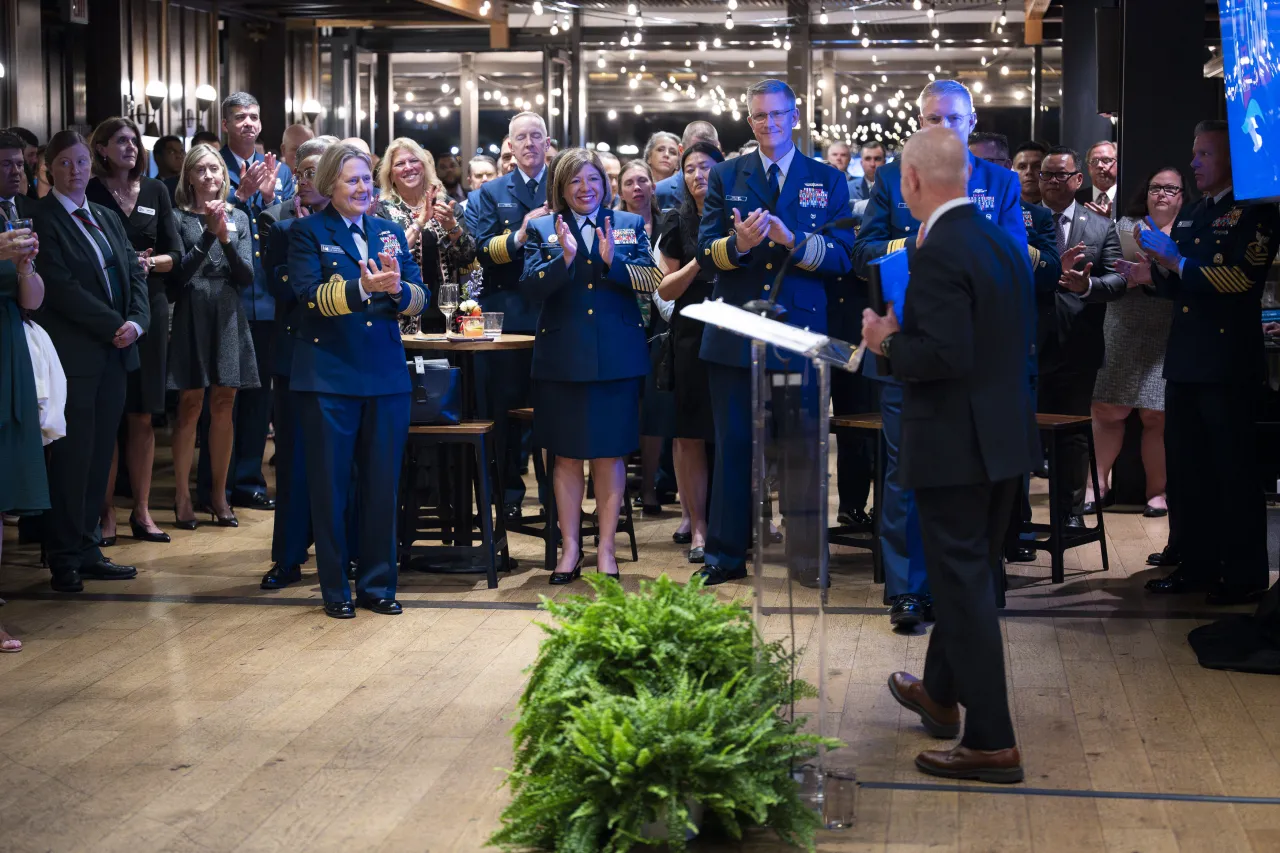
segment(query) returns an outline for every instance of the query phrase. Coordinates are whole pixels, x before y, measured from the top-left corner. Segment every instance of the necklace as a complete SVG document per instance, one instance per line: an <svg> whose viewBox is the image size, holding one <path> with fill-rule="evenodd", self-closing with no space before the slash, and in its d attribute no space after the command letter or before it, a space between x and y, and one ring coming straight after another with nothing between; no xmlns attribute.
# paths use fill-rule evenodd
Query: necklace
<svg viewBox="0 0 1280 853"><path fill-rule="evenodd" d="M107 188L121 209L124 210L131 207L136 197L135 193L139 185L131 182L127 192L122 192L113 187L109 186Z"/></svg>

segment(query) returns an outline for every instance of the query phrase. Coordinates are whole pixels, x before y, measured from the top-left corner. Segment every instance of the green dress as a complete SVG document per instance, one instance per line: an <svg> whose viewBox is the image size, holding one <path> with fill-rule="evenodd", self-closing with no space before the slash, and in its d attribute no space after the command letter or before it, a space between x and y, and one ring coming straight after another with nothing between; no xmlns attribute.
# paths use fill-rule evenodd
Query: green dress
<svg viewBox="0 0 1280 853"><path fill-rule="evenodd" d="M33 369L18 302L18 279L16 266L11 262L0 262L0 473L0 511L21 514L37 513L50 507Z"/></svg>

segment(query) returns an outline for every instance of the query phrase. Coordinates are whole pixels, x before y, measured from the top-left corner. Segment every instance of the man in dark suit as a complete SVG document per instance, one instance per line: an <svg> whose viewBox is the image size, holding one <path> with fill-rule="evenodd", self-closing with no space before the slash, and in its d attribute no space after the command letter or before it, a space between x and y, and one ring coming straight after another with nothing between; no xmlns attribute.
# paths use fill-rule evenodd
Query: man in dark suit
<svg viewBox="0 0 1280 853"><path fill-rule="evenodd" d="M34 200L20 192L25 175L25 161L23 153L24 144L22 139L14 134L3 132L0 136L0 217L6 223L18 218L29 218Z"/></svg>
<svg viewBox="0 0 1280 853"><path fill-rule="evenodd" d="M278 202L291 200L295 191L292 171L271 153L259 154L255 147L262 129L259 103L255 97L245 92L237 92L227 97L222 104L223 127L228 142L221 151L228 170L231 194L229 201L247 213L254 242L254 286L242 290L241 297L249 322L260 378L272 375L274 335L274 304L260 248L261 234L258 218L262 211ZM233 451L228 479L229 500L233 506L264 510L274 509L274 501L268 497L262 466L271 413L271 386L265 380L259 389L243 389L236 395ZM207 454L201 454L198 469L198 497L203 501L209 488Z"/></svg>
<svg viewBox="0 0 1280 853"><path fill-rule="evenodd" d="M1074 197L1078 203L1092 211L1115 221L1117 208L1115 201L1118 165L1116 144L1110 141L1104 140L1093 143L1087 151L1082 165L1087 168L1091 186L1078 188Z"/></svg>
<svg viewBox="0 0 1280 853"><path fill-rule="evenodd" d="M1205 121L1196 127L1192 165L1201 200L1182 211L1169 234L1143 230L1140 241L1152 265L1120 264L1132 280L1173 301L1173 319L1164 366L1170 543L1164 552L1151 556L1164 564L1181 563L1169 576L1147 582L1147 591L1170 594L1207 591L1210 605L1253 603L1265 592L1268 582L1266 506L1257 463L1256 402L1267 375L1258 305L1277 247L1280 217L1274 204L1244 205L1235 201L1226 121Z"/></svg>
<svg viewBox="0 0 1280 853"><path fill-rule="evenodd" d="M547 213L546 196L550 175L545 159L548 137L545 120L534 112L522 112L510 119L508 139L516 169L482 185L469 202L465 219L478 244L478 259L485 273L480 303L484 312L502 312L504 332L535 334L540 305L528 299L520 290L524 246L529 222ZM476 360L476 383L477 405L481 416L493 422L499 474L502 483L504 511L509 519L518 517L525 492L522 474L522 435L508 433L508 410L532 405L531 389L532 349L482 353Z"/></svg>
<svg viewBox="0 0 1280 853"><path fill-rule="evenodd" d="M901 192L913 215L924 224L918 233L900 329L893 309L884 318L867 309L862 332L869 351L887 357L893 376L904 384L901 471L903 486L914 490L937 619L928 645L923 682L902 671L891 674L888 687L899 704L920 715L926 729L935 737L952 738L960 733L959 703L967 708L963 739L950 751L924 751L916 757L916 768L931 775L996 782L1019 782L1023 775L1009 711L995 596L996 565L1018 480L1032 462L1036 439L1028 382L1028 358L1032 345L1033 286L1024 245L985 217L967 197L968 157L963 142L946 128L932 128L911 136L903 150Z"/></svg>
<svg viewBox="0 0 1280 853"><path fill-rule="evenodd" d="M1104 335L1105 303L1122 297L1128 284L1113 268L1122 255L1114 222L1075 201L1082 179L1078 156L1070 147L1052 147L1041 166L1040 187L1044 204L1052 213L1063 271L1056 292L1039 303L1038 325L1046 331L1039 357L1039 384L1037 408L1038 412L1071 415L1090 415L1095 378L1105 359ZM1083 528L1084 498L1089 465L1087 436L1074 434L1061 442L1061 466L1056 483L1059 505L1069 527Z"/></svg>
<svg viewBox="0 0 1280 853"><path fill-rule="evenodd" d="M850 249L854 237L852 229L834 225L848 213L847 182L841 172L802 155L791 140L797 116L794 90L781 80L765 80L747 88L748 120L759 146L756 151L716 165L711 173L699 231L700 265L718 276L712 296L734 305L772 297L785 309L780 321L817 332L826 332L828 298L848 295L852 288ZM703 334L700 357L707 362L715 438L715 455L704 569L699 572L708 586L746 577L745 554L750 542L751 470L751 401L750 342L741 336L708 325ZM773 414L775 420L794 417L802 430L816 418L817 398L795 400L817 387L809 375L798 396L776 391ZM802 479L793 487L782 489L783 512L798 518L812 509L802 501L817 495L802 478L812 459L783 466ZM797 523L786 539L789 565L804 581L811 566L816 570L815 550ZM800 377L800 370L769 347L766 368ZM793 252L796 256L777 292L771 290L781 266Z"/></svg>

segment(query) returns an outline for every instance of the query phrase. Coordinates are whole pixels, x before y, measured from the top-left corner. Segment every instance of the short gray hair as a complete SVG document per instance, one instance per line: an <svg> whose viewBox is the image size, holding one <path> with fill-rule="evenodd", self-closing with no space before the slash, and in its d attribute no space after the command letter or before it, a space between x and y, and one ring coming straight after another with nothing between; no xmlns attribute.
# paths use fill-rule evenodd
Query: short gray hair
<svg viewBox="0 0 1280 853"><path fill-rule="evenodd" d="M767 79L753 84L746 91L748 105L753 97L774 94L784 94L794 107L796 100L795 91L784 81L777 79Z"/></svg>
<svg viewBox="0 0 1280 853"><path fill-rule="evenodd" d="M1195 127L1193 136L1198 136L1207 133L1229 133L1229 127L1227 121L1219 119L1201 120Z"/></svg>
<svg viewBox="0 0 1280 853"><path fill-rule="evenodd" d="M371 158L364 150L348 142L336 142L327 148L321 158L313 185L318 192L325 197L332 198L334 187L346 163L352 159L362 160L372 171Z"/></svg>
<svg viewBox="0 0 1280 853"><path fill-rule="evenodd" d="M296 149L295 156L295 162L299 163L303 160L313 156L323 155L327 148L338 141L335 137L327 136L320 136L308 140L304 142Z"/></svg>
<svg viewBox="0 0 1280 853"><path fill-rule="evenodd" d="M658 131L651 135L645 146L641 159L647 163L652 152L661 141L669 141L679 147L681 143L679 138L672 133L665 131Z"/></svg>
<svg viewBox="0 0 1280 853"><path fill-rule="evenodd" d="M921 91L917 101L917 108L922 112L925 101L931 98L940 98L950 96L960 96L968 103L971 111L973 107L972 95L967 86L956 80L940 79L928 83Z"/></svg>
<svg viewBox="0 0 1280 853"><path fill-rule="evenodd" d="M699 141L706 141L719 146L718 131L712 123L704 120L696 120L686 124L681 140L682 147L686 148Z"/></svg>
<svg viewBox="0 0 1280 853"><path fill-rule="evenodd" d="M541 126L545 135L547 135L547 127L545 119L538 113L530 111L521 111L512 117L509 122L508 129L508 135L511 135L511 129L519 119L535 119Z"/></svg>
<svg viewBox="0 0 1280 853"><path fill-rule="evenodd" d="M233 108L244 107L260 106L259 101L252 95L246 92L235 92L226 97L222 104L221 111L224 116L228 115Z"/></svg>

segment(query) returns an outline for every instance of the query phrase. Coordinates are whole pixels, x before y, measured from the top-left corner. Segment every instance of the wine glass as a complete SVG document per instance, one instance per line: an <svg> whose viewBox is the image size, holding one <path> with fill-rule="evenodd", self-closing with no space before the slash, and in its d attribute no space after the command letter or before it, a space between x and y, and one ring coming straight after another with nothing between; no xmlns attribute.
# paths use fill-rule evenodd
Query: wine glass
<svg viewBox="0 0 1280 853"><path fill-rule="evenodd" d="M452 317L458 306L458 284L442 284L439 289L438 307L446 318L446 336L452 331Z"/></svg>

